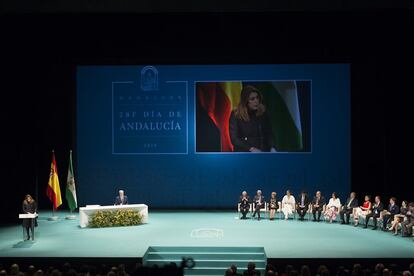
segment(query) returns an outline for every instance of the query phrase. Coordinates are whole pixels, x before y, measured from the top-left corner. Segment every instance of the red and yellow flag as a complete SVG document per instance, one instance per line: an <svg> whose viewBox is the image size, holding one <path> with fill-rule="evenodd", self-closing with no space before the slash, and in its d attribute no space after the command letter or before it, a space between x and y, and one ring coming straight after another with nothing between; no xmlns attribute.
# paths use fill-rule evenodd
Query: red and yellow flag
<svg viewBox="0 0 414 276"><path fill-rule="evenodd" d="M57 167L54 152L52 152L52 157L51 168L47 189L46 194L53 204L53 208L56 209L62 204L62 201L60 188L58 176Z"/></svg>
<svg viewBox="0 0 414 276"><path fill-rule="evenodd" d="M231 142L229 131L229 121L232 110L240 103L240 93L242 89L242 82L206 82L206 83L197 83L197 95L199 103L206 111L209 117L220 131L221 149L222 152L229 152L233 151L233 146Z"/></svg>

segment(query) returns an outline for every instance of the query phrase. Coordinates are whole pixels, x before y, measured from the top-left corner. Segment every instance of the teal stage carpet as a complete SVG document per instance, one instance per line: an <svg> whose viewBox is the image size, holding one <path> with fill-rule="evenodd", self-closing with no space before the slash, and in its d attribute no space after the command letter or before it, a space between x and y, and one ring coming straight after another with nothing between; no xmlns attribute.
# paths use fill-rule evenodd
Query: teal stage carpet
<svg viewBox="0 0 414 276"><path fill-rule="evenodd" d="M6 226L0 227L0 257L143 257L149 246L199 246L240 247L247 246L264 248L268 258L414 258L414 245L413 238L396 237L389 233L343 225L338 223L330 224L326 222L297 221L292 219L288 221L281 220L271 221L264 219L260 221L254 220L237 220L237 212L221 211L149 211L149 224L139 226L95 229L87 228L80 229L78 220L64 220L66 212L58 212L60 219L56 221L48 221L49 212L41 212L36 230L36 241L22 241L22 229L20 225Z"/></svg>

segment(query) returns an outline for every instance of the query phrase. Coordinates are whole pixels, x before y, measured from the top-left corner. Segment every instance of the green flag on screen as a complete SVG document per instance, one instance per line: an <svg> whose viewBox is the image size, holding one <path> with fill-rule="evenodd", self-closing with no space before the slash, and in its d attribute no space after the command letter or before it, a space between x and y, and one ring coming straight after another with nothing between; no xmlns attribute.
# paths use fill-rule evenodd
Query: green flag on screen
<svg viewBox="0 0 414 276"><path fill-rule="evenodd" d="M263 95L266 110L271 122L274 141L277 151L289 152L290 151L303 151L303 146L302 127L301 125L300 114L296 81L275 81L273 82L269 82L257 83L256 85Z"/></svg>

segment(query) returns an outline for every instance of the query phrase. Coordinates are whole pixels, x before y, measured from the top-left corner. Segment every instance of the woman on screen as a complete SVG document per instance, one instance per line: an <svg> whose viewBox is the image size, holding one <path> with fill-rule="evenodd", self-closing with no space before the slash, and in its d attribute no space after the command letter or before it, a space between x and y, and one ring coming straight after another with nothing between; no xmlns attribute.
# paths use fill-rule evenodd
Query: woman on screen
<svg viewBox="0 0 414 276"><path fill-rule="evenodd" d="M328 220L329 218L329 222L332 223L333 220L335 220L338 213L341 207L341 203L340 200L335 192L333 192L328 204L326 207L326 210L324 214L325 218L326 219Z"/></svg>
<svg viewBox="0 0 414 276"><path fill-rule="evenodd" d="M28 195L26 195L22 205L22 212L25 214L33 214L37 212L37 207L36 203L29 193ZM33 227L37 226L37 222L36 219L26 218L22 220L22 224L26 231L26 236L27 234L26 240L30 240L30 228L32 232L32 238L34 237L33 228Z"/></svg>
<svg viewBox="0 0 414 276"><path fill-rule="evenodd" d="M281 205L282 205L282 212L284 213L285 219L286 220L288 220L289 215L293 214L293 212L295 209L295 204L296 204L294 196L292 195L290 190L287 190L286 193L287 194L283 197Z"/></svg>
<svg viewBox="0 0 414 276"><path fill-rule="evenodd" d="M271 124L267 116L266 109L262 102L263 100L262 96L258 89L252 86L244 86L241 92L240 102L234 111L231 113L229 125L229 129L231 141L234 147L234 152L264 152L275 151L273 144Z"/></svg>

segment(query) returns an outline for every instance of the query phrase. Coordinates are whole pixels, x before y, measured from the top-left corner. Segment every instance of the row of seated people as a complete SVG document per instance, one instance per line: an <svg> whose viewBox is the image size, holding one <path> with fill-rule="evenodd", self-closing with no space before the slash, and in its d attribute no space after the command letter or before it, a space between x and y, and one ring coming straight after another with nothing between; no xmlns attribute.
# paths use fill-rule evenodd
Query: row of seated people
<svg viewBox="0 0 414 276"><path fill-rule="evenodd" d="M352 192L343 205L335 192L333 192L327 204L320 191L317 192L311 201L306 192L302 191L296 199L288 189L280 202L278 201L276 192L272 192L268 203L264 197L261 190L258 190L252 201L246 191L243 191L240 197L238 205L238 209L241 214L241 219L246 219L249 212L253 212L253 218L257 215L259 221L261 218L261 211L269 211L269 220L274 220L277 211L284 215L285 220L288 220L289 216L293 214L298 214L300 220L304 220L306 214L313 213L313 221L321 221L321 215L331 223L339 216L342 224L349 224L351 215L354 220L354 226L358 226L362 217L364 228L368 228L368 223L371 218L373 219L373 230L377 229L378 220L382 220L382 230L387 231L392 231L396 236L400 225L403 236L410 236L413 234L414 222L414 202L402 201L400 208L397 204L395 197L390 198L388 208L383 204L380 196L376 196L373 203L370 196L366 194L363 205L359 205L355 192Z"/></svg>
<svg viewBox="0 0 414 276"><path fill-rule="evenodd" d="M272 264L268 263L262 274L260 270L256 269L256 264L253 262L249 262L243 273L239 271L236 265L231 265L225 272L224 276L262 276L260 275L269 276L310 276L314 275L319 276L328 276L332 275L341 276L414 276L414 263L412 263L407 267L401 267L396 264L385 265L382 263L377 263L374 267L367 266L363 266L357 263L348 268L342 265L338 267L334 266L318 265L312 269L312 266L305 265L301 265L299 270L292 265L287 265L278 269Z"/></svg>

